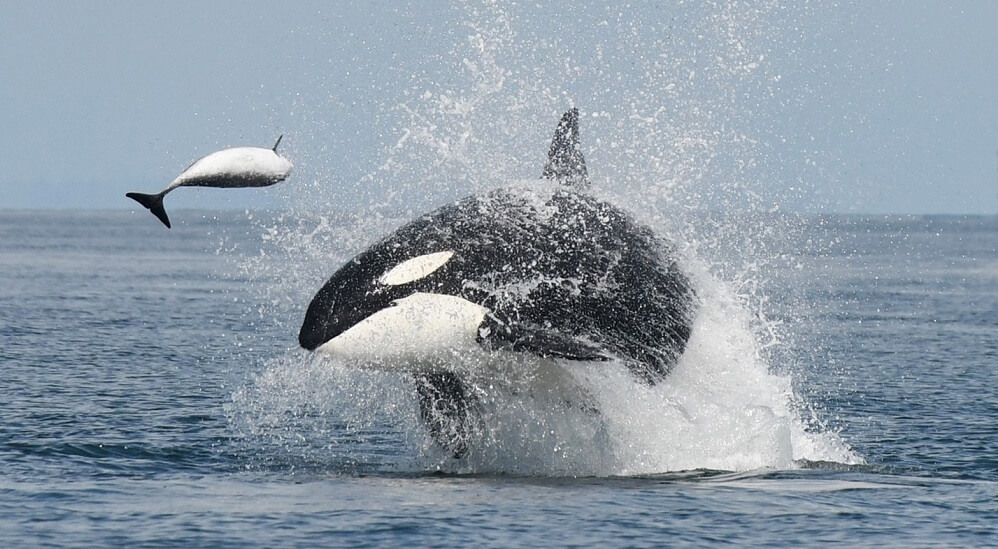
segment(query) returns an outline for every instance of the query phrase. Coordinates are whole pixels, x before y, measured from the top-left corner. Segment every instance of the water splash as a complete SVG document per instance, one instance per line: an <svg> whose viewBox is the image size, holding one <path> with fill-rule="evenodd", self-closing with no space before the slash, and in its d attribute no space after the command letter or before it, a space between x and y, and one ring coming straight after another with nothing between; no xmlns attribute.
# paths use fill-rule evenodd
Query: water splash
<svg viewBox="0 0 998 549"><path fill-rule="evenodd" d="M253 383L236 392L230 409L243 435L279 451L278 465L296 464L303 468L370 473L436 470L467 473L505 473L539 475L638 475L698 469L740 471L764 468L792 469L799 461L863 463L834 432L810 429L795 401L790 375L775 375L760 353L760 343L753 330L754 315L724 282L709 278L698 280L703 305L684 356L665 382L653 387L637 383L622 364L569 365L567 369L593 401L583 406L529 391L528 379L475 380L475 387L484 412L481 428L474 436L468 456L457 461L433 443L420 422L412 379L404 374L356 370L335 361L295 351L268 365Z"/></svg>
<svg viewBox="0 0 998 549"><path fill-rule="evenodd" d="M688 349L667 382L651 388L635 383L622 368L577 367L571 372L598 402L599 414L555 404L506 387L480 386L488 410L478 439L467 459L455 461L432 444L419 421L411 379L395 374L353 371L292 349L234 395L230 410L234 425L248 438L297 463L360 471L421 470L586 475L643 474L696 469L742 470L792 467L799 461L862 462L793 390L794 336L801 319L775 315L769 289L773 270L787 269L795 259L771 243L796 235L796 218L773 216L783 202L807 194L806 185L779 192L764 185L772 164L783 160L770 145L780 137L772 121L789 99L772 56L792 57L793 44L779 43L773 29L805 15L780 4L678 3L664 8L660 17L640 17L617 8L585 6L563 14L545 7L461 3L453 47L431 60L439 70L423 73L395 100L382 105L383 119L393 121L376 168L356 181L351 191L370 199L365 214L339 217L335 212L336 195L350 189L329 189L335 174L314 170L316 183L287 198L288 213L262 228L261 254L243 259L243 267L263 290L258 314L275 318L294 334L303 308L319 285L342 263L411 216L458 197L539 175L552 126L566 106L578 105L583 112L583 144L597 195L621 206L678 244L703 302Z"/></svg>

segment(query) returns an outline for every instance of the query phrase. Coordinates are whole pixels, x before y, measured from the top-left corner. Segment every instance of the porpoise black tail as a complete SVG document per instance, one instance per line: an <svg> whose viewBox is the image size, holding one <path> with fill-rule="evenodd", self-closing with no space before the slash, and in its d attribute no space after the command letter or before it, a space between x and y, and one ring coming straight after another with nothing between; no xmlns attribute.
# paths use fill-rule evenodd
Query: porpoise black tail
<svg viewBox="0 0 998 549"><path fill-rule="evenodd" d="M164 207L163 200L166 193L150 194L136 193L126 193L126 197L133 199L149 210L169 229L171 225Z"/></svg>

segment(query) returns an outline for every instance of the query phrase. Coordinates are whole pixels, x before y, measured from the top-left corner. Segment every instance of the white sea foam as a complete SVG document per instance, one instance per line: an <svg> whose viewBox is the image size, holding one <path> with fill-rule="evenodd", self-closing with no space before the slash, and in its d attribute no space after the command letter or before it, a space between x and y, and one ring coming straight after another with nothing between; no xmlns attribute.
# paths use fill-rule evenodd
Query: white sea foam
<svg viewBox="0 0 998 549"><path fill-rule="evenodd" d="M774 374L762 356L756 316L728 285L703 272L695 276L701 305L686 352L666 380L652 387L637 381L622 364L561 362L566 372L565 387L575 383L582 387L553 393L539 389L528 363L508 365L503 376L475 378L472 382L482 413L480 429L472 434L468 456L457 461L430 439L419 419L411 377L405 374L352 369L347 362L310 357L297 350L267 366L254 383L237 393L233 406L245 433L278 441L292 452L317 452L315 445L341 457L352 449L340 439L356 440L356 435L387 428L398 436L383 439L383 447L360 444L352 448L357 455L382 454L381 466L463 472L556 475L634 475L698 469L737 471L793 468L800 460L854 463L863 462L834 432L809 430L795 401L791 376ZM521 376L510 375L519 366L526 373Z"/></svg>

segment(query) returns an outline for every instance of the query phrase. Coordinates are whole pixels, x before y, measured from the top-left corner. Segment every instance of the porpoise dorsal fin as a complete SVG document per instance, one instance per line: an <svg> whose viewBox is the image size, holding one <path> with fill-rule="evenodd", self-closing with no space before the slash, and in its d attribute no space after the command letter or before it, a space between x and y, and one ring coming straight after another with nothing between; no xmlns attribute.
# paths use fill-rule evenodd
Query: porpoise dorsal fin
<svg viewBox="0 0 998 549"><path fill-rule="evenodd" d="M277 139L277 140L272 148L273 152L277 153L277 149L283 137L282 133Z"/></svg>
<svg viewBox="0 0 998 549"><path fill-rule="evenodd" d="M572 108L563 115L555 131L548 156L548 160L543 170L542 177L555 180L564 185L580 189L586 189L589 185L589 181L586 167L580 144L578 117L578 108Z"/></svg>

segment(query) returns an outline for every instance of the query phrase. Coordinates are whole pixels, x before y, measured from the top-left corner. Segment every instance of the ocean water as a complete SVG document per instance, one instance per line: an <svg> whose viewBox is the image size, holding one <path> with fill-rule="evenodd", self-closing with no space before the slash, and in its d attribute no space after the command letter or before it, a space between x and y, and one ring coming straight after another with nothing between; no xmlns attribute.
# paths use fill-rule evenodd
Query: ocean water
<svg viewBox="0 0 998 549"><path fill-rule="evenodd" d="M683 234L692 242L721 224L782 229L750 232L755 245L691 245L683 251L704 302L689 350L665 384L644 388L613 369L580 368L575 374L595 391L604 413L579 417L517 395L498 396L488 435L464 460L454 460L432 445L418 420L414 392L406 379L386 373L358 372L296 349L297 325L312 294L340 263L403 220L255 212L176 210L171 231L142 211L0 211L0 532L7 546L83 545L566 546L653 546L685 544L998 546L998 217L771 216L742 223L713 220Z"/></svg>

